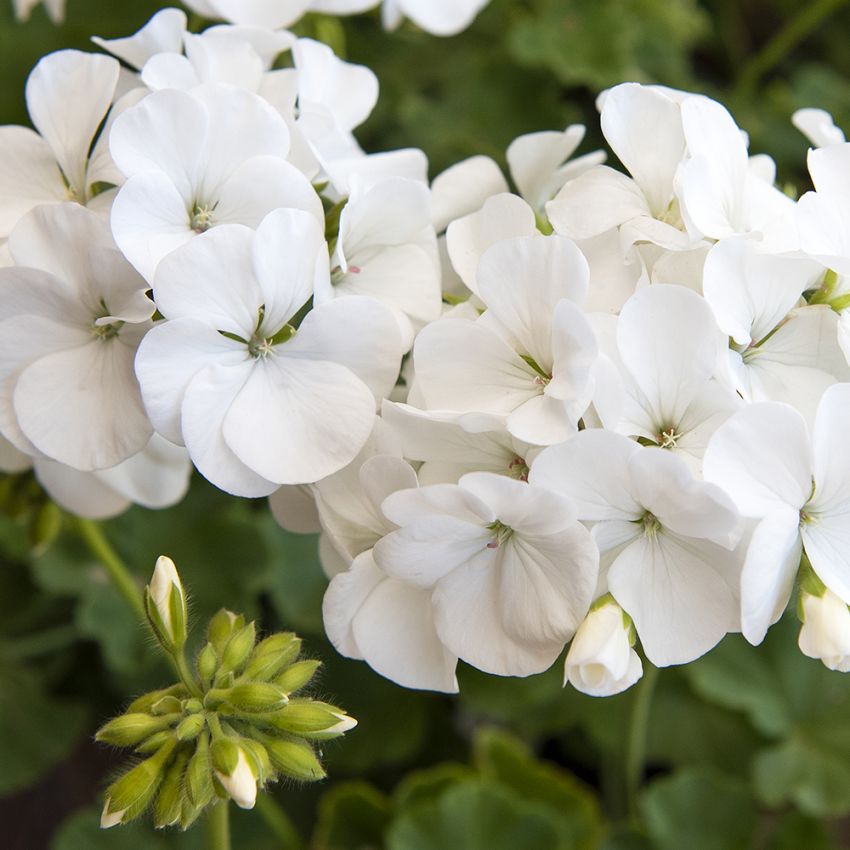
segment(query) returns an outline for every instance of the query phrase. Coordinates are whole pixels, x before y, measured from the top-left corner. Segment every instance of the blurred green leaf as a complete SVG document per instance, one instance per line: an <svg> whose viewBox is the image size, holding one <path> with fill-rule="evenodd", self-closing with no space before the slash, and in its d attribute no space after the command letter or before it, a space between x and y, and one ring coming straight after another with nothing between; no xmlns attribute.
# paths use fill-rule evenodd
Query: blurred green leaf
<svg viewBox="0 0 850 850"><path fill-rule="evenodd" d="M653 846L657 850L740 850L751 847L757 821L755 808L744 784L721 776L687 768L670 777L655 781L642 795L641 807Z"/></svg>
<svg viewBox="0 0 850 850"><path fill-rule="evenodd" d="M602 832L601 816L597 802L590 789L571 775L549 763L536 759L528 747L508 734L495 729L481 730L476 737L474 751L475 763L484 779L497 782L514 793L519 799L539 803L548 808L558 829L559 840L556 846L564 850L588 850L597 846Z"/></svg>
<svg viewBox="0 0 850 850"><path fill-rule="evenodd" d="M551 850L558 845L559 836L557 824L546 808L518 801L515 796L502 788L485 783L467 783L450 788L436 801L418 806L397 819L390 828L387 838L387 850L446 850L451 847L466 850Z"/></svg>
<svg viewBox="0 0 850 850"><path fill-rule="evenodd" d="M408 774L404 777L395 790L393 799L398 810L402 811L424 802L432 802L451 787L475 778L476 774L473 769L465 765L450 763L444 763Z"/></svg>
<svg viewBox="0 0 850 850"><path fill-rule="evenodd" d="M52 698L46 692L37 674L23 667L0 659L0 755L0 796L29 786L49 769L68 756L83 734L87 718L85 706L71 700Z"/></svg>
<svg viewBox="0 0 850 850"><path fill-rule="evenodd" d="M383 833L391 818L392 808L389 799L374 787L364 782L349 782L334 786L322 796L319 806L317 822L311 845L314 850L358 850L369 847L381 847L383 840Z"/></svg>

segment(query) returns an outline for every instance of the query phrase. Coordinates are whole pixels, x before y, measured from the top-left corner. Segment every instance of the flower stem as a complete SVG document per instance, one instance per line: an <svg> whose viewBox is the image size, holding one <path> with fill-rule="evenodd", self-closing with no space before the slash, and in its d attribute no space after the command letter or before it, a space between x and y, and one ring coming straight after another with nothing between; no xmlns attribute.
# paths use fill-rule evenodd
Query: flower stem
<svg viewBox="0 0 850 850"><path fill-rule="evenodd" d="M92 554L96 556L106 570L116 588L133 610L137 617L144 621L146 616L139 588L132 574L109 542L100 525L92 520L77 519L77 527L81 537L88 547Z"/></svg>
<svg viewBox="0 0 850 850"><path fill-rule="evenodd" d="M221 800L209 808L206 817L205 826L206 844L207 850L231 850L229 815L229 801Z"/></svg>
<svg viewBox="0 0 850 850"><path fill-rule="evenodd" d="M625 768L625 779L629 813L633 821L638 819L638 798L644 774L650 712L651 704L659 672L658 668L644 660L644 676L637 686L628 733Z"/></svg>
<svg viewBox="0 0 850 850"><path fill-rule="evenodd" d="M799 10L744 66L735 86L735 94L740 95L752 93L761 78L778 64L801 42L806 38L833 13L848 2L848 0L814 0L814 2L800 4Z"/></svg>
<svg viewBox="0 0 850 850"><path fill-rule="evenodd" d="M203 698L203 692L197 682L187 662L184 651L182 649L171 654L174 665L180 679L192 696L201 699Z"/></svg>
<svg viewBox="0 0 850 850"><path fill-rule="evenodd" d="M277 839L279 846L279 850L301 850L303 843L302 839L287 813L283 809L268 793L258 795L256 809L269 829Z"/></svg>

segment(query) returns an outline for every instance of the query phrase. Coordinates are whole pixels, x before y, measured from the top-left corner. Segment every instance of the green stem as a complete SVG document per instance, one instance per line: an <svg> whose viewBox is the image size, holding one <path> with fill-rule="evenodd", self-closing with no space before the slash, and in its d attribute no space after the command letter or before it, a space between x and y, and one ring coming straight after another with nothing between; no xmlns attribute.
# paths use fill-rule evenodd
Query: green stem
<svg viewBox="0 0 850 850"><path fill-rule="evenodd" d="M645 660L643 677L636 687L636 693L628 733L625 769L625 778L628 804L630 816L636 820L638 816L638 798L644 774L650 712L651 704L659 672L657 668Z"/></svg>
<svg viewBox="0 0 850 850"><path fill-rule="evenodd" d="M229 815L229 800L220 800L208 809L205 824L206 846L208 850L231 850Z"/></svg>
<svg viewBox="0 0 850 850"><path fill-rule="evenodd" d="M146 616L142 599L137 583L128 568L112 547L99 524L91 520L77 519L77 525L80 535L92 553L97 557L108 573L115 586L140 620L145 620Z"/></svg>
<svg viewBox="0 0 850 850"><path fill-rule="evenodd" d="M303 843L302 839L287 813L283 809L268 793L262 793L257 797L256 809L278 842L279 850L301 850Z"/></svg>
<svg viewBox="0 0 850 850"><path fill-rule="evenodd" d="M204 694L190 668L185 657L185 653L182 649L174 652L171 656L176 670L182 682L193 696L199 699L203 699Z"/></svg>
<svg viewBox="0 0 850 850"><path fill-rule="evenodd" d="M783 60L796 46L806 38L831 15L848 2L848 0L814 0L814 2L801 3L799 10L744 66L735 86L735 95L752 93L760 79Z"/></svg>

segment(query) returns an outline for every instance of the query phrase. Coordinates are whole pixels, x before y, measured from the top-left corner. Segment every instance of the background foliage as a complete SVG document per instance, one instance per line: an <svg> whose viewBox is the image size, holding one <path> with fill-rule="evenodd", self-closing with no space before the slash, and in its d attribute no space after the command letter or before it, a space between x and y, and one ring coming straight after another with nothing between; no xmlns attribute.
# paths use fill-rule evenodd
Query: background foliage
<svg viewBox="0 0 850 850"><path fill-rule="evenodd" d="M338 658L322 636L320 605L325 582L316 559L316 539L289 536L275 526L264 505L229 499L199 480L182 506L160 514L134 509L108 525L106 534L144 580L160 552L174 557L190 590L196 623L223 605L259 619L266 631L294 628L306 638L307 652L327 663L320 688L362 721L355 733L325 748L330 780L320 786L280 788L276 795L301 837L270 814L237 816L235 846L252 850L309 847L315 850L554 850L829 850L850 845L850 679L798 654L793 617L776 627L758 650L732 635L706 658L681 670L663 670L652 695L647 685L610 700L595 700L561 688L561 668L524 680L500 680L463 668L459 699L405 691L377 677L363 665ZM788 123L794 108L817 105L832 110L838 124L850 130L850 4L836 0L494 0L467 33L442 41L410 28L385 37L376 17L363 16L323 30L349 58L372 66L382 81L382 100L360 137L369 150L421 145L431 157L433 173L472 153L486 153L501 161L507 144L518 134L580 121L590 126L585 151L602 144L593 103L598 90L630 78L705 92L724 101L751 135L752 151L768 151L778 160L780 180L805 190L805 140ZM72 522L46 504L27 475L0 481L0 818L8 850L193 850L202 846L199 834L152 833L149 826L99 832L99 794L119 757L93 745L92 732L133 696L160 684L168 675L102 568L83 546ZM116 36L132 32L163 4L144 0L69 0L68 24L54 29L40 11L27 26L14 24L7 0L0 9L0 123L26 122L22 86L39 55L66 46L86 47L89 34ZM318 22L306 20L299 31L315 35ZM639 721L649 706L648 729Z"/></svg>

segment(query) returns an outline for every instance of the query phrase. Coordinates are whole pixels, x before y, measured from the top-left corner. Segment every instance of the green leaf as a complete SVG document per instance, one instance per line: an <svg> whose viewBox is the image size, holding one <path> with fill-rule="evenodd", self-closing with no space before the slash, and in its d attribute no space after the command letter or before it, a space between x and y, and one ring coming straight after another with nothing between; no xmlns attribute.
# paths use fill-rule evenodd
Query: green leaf
<svg viewBox="0 0 850 850"><path fill-rule="evenodd" d="M391 819L392 807L388 798L373 786L365 782L356 781L336 785L323 795L319 805L318 818L312 841L313 850L358 850L365 847L378 847L382 845L384 832Z"/></svg>
<svg viewBox="0 0 850 850"><path fill-rule="evenodd" d="M444 763L422 770L416 771L405 776L396 788L393 797L394 802L398 811L404 811L412 807L425 802L432 802L453 786L475 779L476 774L473 769L465 765L450 763Z"/></svg>
<svg viewBox="0 0 850 850"><path fill-rule="evenodd" d="M688 768L671 777L655 781L642 795L641 808L654 850L738 850L752 846L757 820L755 808L744 784L718 775Z"/></svg>
<svg viewBox="0 0 850 850"><path fill-rule="evenodd" d="M491 729L479 732L475 742L475 762L484 779L498 782L524 800L542 804L550 811L559 832L559 846L563 850L582 850L597 846L602 830L601 817L596 799L588 788L573 776L549 763L535 759L529 748L517 739L499 730Z"/></svg>
<svg viewBox="0 0 850 850"><path fill-rule="evenodd" d="M436 801L421 805L402 815L391 825L387 838L387 850L446 850L451 847L466 850L551 850L559 844L558 826L546 808L517 800L516 796L498 786L478 782L462 784L451 788Z"/></svg>
<svg viewBox="0 0 850 850"><path fill-rule="evenodd" d="M88 712L82 705L69 700L52 698L46 692L38 676L26 668L0 660L0 768L0 796L28 787L53 766L67 757L84 733Z"/></svg>

